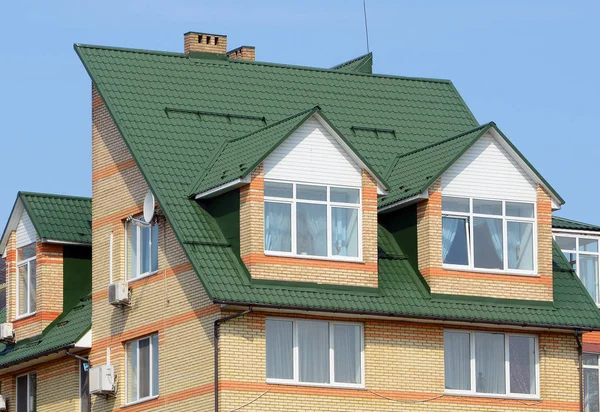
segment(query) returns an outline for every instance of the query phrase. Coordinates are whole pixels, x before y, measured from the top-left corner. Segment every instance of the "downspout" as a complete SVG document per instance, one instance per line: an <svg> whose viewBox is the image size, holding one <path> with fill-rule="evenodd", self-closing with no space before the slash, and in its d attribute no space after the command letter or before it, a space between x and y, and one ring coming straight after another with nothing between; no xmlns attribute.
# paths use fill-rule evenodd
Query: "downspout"
<svg viewBox="0 0 600 412"><path fill-rule="evenodd" d="M68 356L81 361L84 362L89 363L89 359L83 357L72 353L68 350L71 348L67 348L65 352L67 356Z"/></svg>
<svg viewBox="0 0 600 412"><path fill-rule="evenodd" d="M583 351L580 336L579 330L575 330L575 337L578 349L578 363L579 385L579 402L580 406L579 408L580 412L584 412L584 404L583 381Z"/></svg>
<svg viewBox="0 0 600 412"><path fill-rule="evenodd" d="M214 352L214 408L215 412L219 412L219 394L218 390L219 378L219 361L218 354L219 350L218 346L219 340L219 327L221 324L233 319L252 313L252 306L250 306L248 310L225 317L216 319L214 322L213 340Z"/></svg>

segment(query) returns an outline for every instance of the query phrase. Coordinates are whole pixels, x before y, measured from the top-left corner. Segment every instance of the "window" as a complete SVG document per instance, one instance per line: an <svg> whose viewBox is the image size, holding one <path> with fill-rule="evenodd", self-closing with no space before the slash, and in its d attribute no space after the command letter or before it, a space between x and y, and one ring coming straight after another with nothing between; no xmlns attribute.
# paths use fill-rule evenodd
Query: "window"
<svg viewBox="0 0 600 412"><path fill-rule="evenodd" d="M79 379L80 401L80 412L91 412L91 402L89 390L89 363L81 361L79 363Z"/></svg>
<svg viewBox="0 0 600 412"><path fill-rule="evenodd" d="M576 272L584 285L596 303L600 303L599 268L599 254L598 239L591 237L562 235L554 237L557 243Z"/></svg>
<svg viewBox="0 0 600 412"><path fill-rule="evenodd" d="M600 412L600 373L599 354L584 354L583 358L584 376L584 408L585 412Z"/></svg>
<svg viewBox="0 0 600 412"><path fill-rule="evenodd" d="M29 315L35 313L36 309L36 243L32 243L17 249L17 283L16 287L17 303L17 317Z"/></svg>
<svg viewBox="0 0 600 412"><path fill-rule="evenodd" d="M127 224L127 263L127 279L130 280L155 273L158 269L158 224L147 225L132 219Z"/></svg>
<svg viewBox="0 0 600 412"><path fill-rule="evenodd" d="M526 274L534 274L536 270L536 229L535 208L533 203L487 200L442 196L442 256L444 265L458 268L466 268L488 271L507 271Z"/></svg>
<svg viewBox="0 0 600 412"><path fill-rule="evenodd" d="M127 385L126 389L127 403L131 403L140 401L158 396L158 335L157 334L135 341L131 342L126 345L126 379Z"/></svg>
<svg viewBox="0 0 600 412"><path fill-rule="evenodd" d="M37 397L36 393L37 385L37 381L35 371L27 374L16 377L16 412L36 412L37 408Z"/></svg>
<svg viewBox="0 0 600 412"><path fill-rule="evenodd" d="M360 231L361 220L360 189L326 186L322 186L266 181L264 190L265 198L264 223L264 250L270 254L358 260L361 256Z"/></svg>
<svg viewBox="0 0 600 412"><path fill-rule="evenodd" d="M444 331L444 358L445 388L448 393L469 394L508 395L512 397L538 397L538 352L537 337L529 335L459 331Z"/></svg>
<svg viewBox="0 0 600 412"><path fill-rule="evenodd" d="M266 323L267 381L271 383L288 383L353 387L362 387L363 383L364 360L363 349L363 328L361 324L351 323L304 320L267 319Z"/></svg>

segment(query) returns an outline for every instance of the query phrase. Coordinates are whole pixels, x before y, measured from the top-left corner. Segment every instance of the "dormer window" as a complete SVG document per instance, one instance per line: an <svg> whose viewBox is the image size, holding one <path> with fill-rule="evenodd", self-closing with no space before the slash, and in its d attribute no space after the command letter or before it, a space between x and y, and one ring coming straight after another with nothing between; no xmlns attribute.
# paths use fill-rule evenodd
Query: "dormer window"
<svg viewBox="0 0 600 412"><path fill-rule="evenodd" d="M32 243L27 245L17 248L17 282L16 289L17 317L27 316L35 313L36 309L36 243Z"/></svg>
<svg viewBox="0 0 600 412"><path fill-rule="evenodd" d="M274 181L265 181L264 244L265 253L270 255L357 260L361 259L360 235L361 215L361 188L355 188L305 184Z"/></svg>
<svg viewBox="0 0 600 412"><path fill-rule="evenodd" d="M136 219L131 219L127 224L126 237L127 235L127 251L126 255L127 265L127 279L132 280L153 274L158 270L158 224L146 224Z"/></svg>
<svg viewBox="0 0 600 412"><path fill-rule="evenodd" d="M527 274L535 274L536 268L536 231L535 204L531 203L442 196L442 255L444 267L459 270L466 268L476 270L505 272Z"/></svg>
<svg viewBox="0 0 600 412"><path fill-rule="evenodd" d="M600 251L598 244L598 238L590 236L578 236L560 233L562 234L555 236L555 240L569 262L596 303L600 303L599 265Z"/></svg>

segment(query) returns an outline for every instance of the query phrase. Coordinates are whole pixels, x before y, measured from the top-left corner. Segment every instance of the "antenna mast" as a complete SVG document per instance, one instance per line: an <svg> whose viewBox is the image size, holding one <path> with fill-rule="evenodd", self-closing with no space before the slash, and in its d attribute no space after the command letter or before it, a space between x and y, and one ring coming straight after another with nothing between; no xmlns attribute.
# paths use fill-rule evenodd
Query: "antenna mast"
<svg viewBox="0 0 600 412"><path fill-rule="evenodd" d="M370 52L369 43L369 39L368 28L367 19L366 0L363 0L363 6L364 18L365 26L366 42L367 50L368 54Z"/></svg>

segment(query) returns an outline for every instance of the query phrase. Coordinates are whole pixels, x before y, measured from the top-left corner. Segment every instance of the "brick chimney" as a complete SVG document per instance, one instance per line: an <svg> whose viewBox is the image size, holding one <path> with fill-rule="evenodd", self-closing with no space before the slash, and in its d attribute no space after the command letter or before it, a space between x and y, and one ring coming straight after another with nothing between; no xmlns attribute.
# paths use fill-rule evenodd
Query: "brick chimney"
<svg viewBox="0 0 600 412"><path fill-rule="evenodd" d="M237 59L253 61L255 60L255 46L241 46L235 49L234 49L227 52L227 57L233 59Z"/></svg>
<svg viewBox="0 0 600 412"><path fill-rule="evenodd" d="M184 51L186 54L192 52L205 52L221 54L225 54L227 49L227 36L225 35L195 32L188 32L184 34Z"/></svg>

